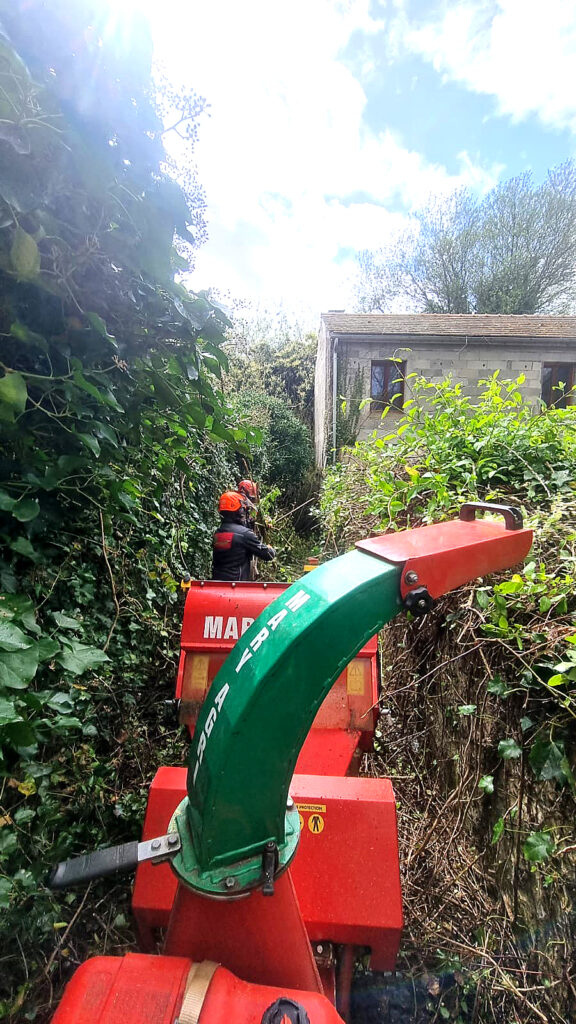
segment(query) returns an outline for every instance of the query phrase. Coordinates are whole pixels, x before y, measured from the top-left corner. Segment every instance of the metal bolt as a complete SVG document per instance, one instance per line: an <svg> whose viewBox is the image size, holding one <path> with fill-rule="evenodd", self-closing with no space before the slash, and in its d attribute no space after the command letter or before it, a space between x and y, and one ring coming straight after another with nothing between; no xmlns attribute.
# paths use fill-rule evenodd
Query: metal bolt
<svg viewBox="0 0 576 1024"><path fill-rule="evenodd" d="M160 849L162 844L160 839L154 839L151 843L151 849L154 850L158 850Z"/></svg>
<svg viewBox="0 0 576 1024"><path fill-rule="evenodd" d="M168 841L168 846L173 846L178 843L178 834L174 833L170 835L169 834L167 842Z"/></svg>
<svg viewBox="0 0 576 1024"><path fill-rule="evenodd" d="M224 880L224 885L226 889L230 890L235 888L237 884L236 879L232 876L227 876Z"/></svg>
<svg viewBox="0 0 576 1024"><path fill-rule="evenodd" d="M417 573L413 571L410 571L405 574L404 580L407 585L412 585L418 582L419 578Z"/></svg>
<svg viewBox="0 0 576 1024"><path fill-rule="evenodd" d="M294 807L294 802L293 798L289 795L288 794L287 803L287 809L290 810Z"/></svg>
<svg viewBox="0 0 576 1024"><path fill-rule="evenodd" d="M427 605L426 601L424 599L420 599L417 603L417 606L422 609L426 609Z"/></svg>
<svg viewBox="0 0 576 1024"><path fill-rule="evenodd" d="M316 952L320 955L324 952L324 948L322 944L318 944L316 947Z"/></svg>

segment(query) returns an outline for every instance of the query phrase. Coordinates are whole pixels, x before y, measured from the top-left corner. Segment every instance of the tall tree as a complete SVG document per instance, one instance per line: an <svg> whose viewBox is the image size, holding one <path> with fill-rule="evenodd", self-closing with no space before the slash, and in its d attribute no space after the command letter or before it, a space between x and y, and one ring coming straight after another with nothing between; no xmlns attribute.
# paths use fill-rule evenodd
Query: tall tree
<svg viewBox="0 0 576 1024"><path fill-rule="evenodd" d="M473 313L530 314L568 311L572 306L576 291L576 163L569 161L549 172L544 182L536 186L530 173L520 175L496 186L483 199L478 199L467 189L458 190L450 196L430 203L416 215L414 227L387 249L359 253L358 305L362 311L388 311L401 305L415 311L438 313Z"/></svg>

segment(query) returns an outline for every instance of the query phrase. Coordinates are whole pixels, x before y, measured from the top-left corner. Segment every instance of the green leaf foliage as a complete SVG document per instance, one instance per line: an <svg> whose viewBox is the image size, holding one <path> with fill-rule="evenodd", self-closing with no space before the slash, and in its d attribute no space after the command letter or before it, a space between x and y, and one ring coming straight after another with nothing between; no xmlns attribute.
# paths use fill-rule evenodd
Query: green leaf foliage
<svg viewBox="0 0 576 1024"><path fill-rule="evenodd" d="M479 780L478 787L481 791L489 795L491 795L494 791L494 779L492 775L485 775Z"/></svg>
<svg viewBox="0 0 576 1024"><path fill-rule="evenodd" d="M191 268L196 247L205 234L201 191L192 172L182 187L171 178L161 113L182 114L191 142L203 103L196 96L154 91L150 37L142 15L92 0L0 0L0 541L0 857L0 946L22 950L0 970L0 1016L31 1020L46 1012L47 992L37 988L58 936L54 927L73 906L48 892L43 882L49 864L95 846L132 839L140 833L145 785L160 761L147 743L150 721L167 745L178 743L172 696L181 612L180 574L207 575L218 493L233 484L240 454L256 451L258 436L224 395L220 375L227 358L221 350L229 320L208 295L189 292L174 276Z"/></svg>
<svg viewBox="0 0 576 1024"><path fill-rule="evenodd" d="M498 755L505 760L515 759L520 757L522 752L515 740L509 738L499 742L498 747Z"/></svg>
<svg viewBox="0 0 576 1024"><path fill-rule="evenodd" d="M535 832L530 834L522 845L522 850L524 855L529 862L536 863L544 861L550 857L554 851L555 845L553 838L549 833L541 832Z"/></svg>

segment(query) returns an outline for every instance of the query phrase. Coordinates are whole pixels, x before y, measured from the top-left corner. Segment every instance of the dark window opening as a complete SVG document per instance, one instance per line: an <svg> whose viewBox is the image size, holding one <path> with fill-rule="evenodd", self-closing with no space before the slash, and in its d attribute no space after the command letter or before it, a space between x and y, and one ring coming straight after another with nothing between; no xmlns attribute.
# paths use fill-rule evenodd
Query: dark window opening
<svg viewBox="0 0 576 1024"><path fill-rule="evenodd" d="M575 383L575 365L567 363L544 363L542 367L542 399L547 407L564 408L573 403L571 394Z"/></svg>
<svg viewBox="0 0 576 1024"><path fill-rule="evenodd" d="M390 360L371 361L371 389L370 394L373 409L382 409L388 406L400 408L404 400L404 386L406 371L406 362Z"/></svg>

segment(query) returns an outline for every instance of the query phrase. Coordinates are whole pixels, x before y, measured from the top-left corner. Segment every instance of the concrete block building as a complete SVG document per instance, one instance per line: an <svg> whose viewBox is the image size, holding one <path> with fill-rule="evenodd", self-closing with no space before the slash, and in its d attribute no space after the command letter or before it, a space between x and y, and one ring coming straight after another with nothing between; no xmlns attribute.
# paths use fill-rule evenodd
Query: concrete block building
<svg viewBox="0 0 576 1024"><path fill-rule="evenodd" d="M499 369L501 379L514 379L523 374L525 379L521 389L527 398L550 405L564 406L573 402L570 391L576 384L576 317L418 314L348 314L341 311L332 311L321 316L315 382L315 443L317 465L322 466L331 459L334 448L343 442L338 433L338 411L344 397L351 405L366 397L372 399L359 414L357 435L362 439L381 427L388 434L392 419L400 417L406 389L404 378L415 372L431 381L440 381L450 374L473 394L477 389L479 380L490 376ZM390 412L383 425L381 420L382 412L389 405ZM565 393L557 389L561 382L565 385Z"/></svg>

